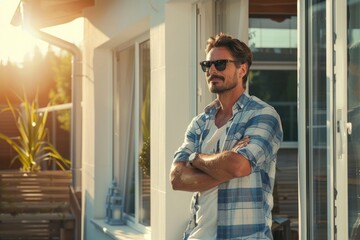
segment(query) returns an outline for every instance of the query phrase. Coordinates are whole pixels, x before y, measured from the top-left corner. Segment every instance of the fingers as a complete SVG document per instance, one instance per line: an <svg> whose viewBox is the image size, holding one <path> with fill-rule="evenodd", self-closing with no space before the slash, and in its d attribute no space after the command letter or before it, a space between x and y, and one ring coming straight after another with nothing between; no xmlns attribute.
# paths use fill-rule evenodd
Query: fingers
<svg viewBox="0 0 360 240"><path fill-rule="evenodd" d="M241 139L238 143L249 143L250 141L250 136L243 136L245 137Z"/></svg>
<svg viewBox="0 0 360 240"><path fill-rule="evenodd" d="M240 140L232 149L232 151L237 152L237 150L247 146L248 145L250 141L250 137L248 136L246 136Z"/></svg>

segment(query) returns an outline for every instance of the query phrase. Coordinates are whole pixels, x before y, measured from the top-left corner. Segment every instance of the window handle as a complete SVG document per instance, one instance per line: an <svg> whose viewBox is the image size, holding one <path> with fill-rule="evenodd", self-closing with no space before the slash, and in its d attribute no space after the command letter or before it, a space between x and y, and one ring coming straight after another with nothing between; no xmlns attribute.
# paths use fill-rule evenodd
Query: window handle
<svg viewBox="0 0 360 240"><path fill-rule="evenodd" d="M349 135L353 134L352 133L352 123L350 122L337 121L338 131L340 135L340 151L338 156L341 160L345 151L345 144L344 146L346 139L346 133Z"/></svg>
<svg viewBox="0 0 360 240"><path fill-rule="evenodd" d="M345 136L344 131L346 127L343 121L339 120L337 122L337 131L340 135L339 141L338 159L343 159L344 147L344 140Z"/></svg>
<svg viewBox="0 0 360 240"><path fill-rule="evenodd" d="M351 122L347 122L346 124L347 134L350 135L352 134L352 123Z"/></svg>

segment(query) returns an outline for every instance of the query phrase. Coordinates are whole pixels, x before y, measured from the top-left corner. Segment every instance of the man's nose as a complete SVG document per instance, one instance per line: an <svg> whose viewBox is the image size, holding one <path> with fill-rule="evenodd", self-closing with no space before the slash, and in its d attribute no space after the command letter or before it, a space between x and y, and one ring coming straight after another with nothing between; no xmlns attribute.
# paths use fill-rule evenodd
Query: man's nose
<svg viewBox="0 0 360 240"><path fill-rule="evenodd" d="M207 72L209 75L213 75L213 73L217 73L217 68L216 70L215 65L216 64L212 63L209 68Z"/></svg>

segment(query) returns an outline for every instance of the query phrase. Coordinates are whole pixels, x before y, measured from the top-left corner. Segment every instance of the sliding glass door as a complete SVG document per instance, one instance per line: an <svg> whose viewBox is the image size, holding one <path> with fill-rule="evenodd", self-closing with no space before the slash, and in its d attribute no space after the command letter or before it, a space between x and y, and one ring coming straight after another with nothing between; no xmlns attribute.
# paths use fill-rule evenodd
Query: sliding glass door
<svg viewBox="0 0 360 240"><path fill-rule="evenodd" d="M301 239L360 239L360 93L360 14L360 0L335 1L331 0L308 0L300 2L299 31L299 66L298 71L299 99L299 140L300 222L300 228Z"/></svg>
<svg viewBox="0 0 360 240"><path fill-rule="evenodd" d="M348 154L347 178L348 182L348 231L349 239L360 239L360 169L360 14L360 0L347 0L346 12L347 18L347 30L346 34L347 38L347 44L346 48L347 52L347 94L348 92L347 115L348 119L346 125L348 140L347 148Z"/></svg>
<svg viewBox="0 0 360 240"><path fill-rule="evenodd" d="M299 56L300 56L298 81L299 89L299 160L300 204L299 208L300 212L300 239L316 240L321 239L332 239L333 231L333 211L334 201L333 196L334 191L333 186L334 177L333 173L334 167L333 151L334 147L334 119L333 108L334 98L333 53L331 22L331 7L325 0L309 0L300 2L299 31Z"/></svg>

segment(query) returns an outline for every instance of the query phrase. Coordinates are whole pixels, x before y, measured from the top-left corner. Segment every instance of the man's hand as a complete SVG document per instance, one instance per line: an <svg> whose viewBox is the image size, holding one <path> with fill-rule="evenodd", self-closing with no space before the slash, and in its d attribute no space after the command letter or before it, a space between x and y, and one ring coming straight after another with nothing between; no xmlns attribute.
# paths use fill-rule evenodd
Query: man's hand
<svg viewBox="0 0 360 240"><path fill-rule="evenodd" d="M246 136L238 142L231 150L231 151L236 152L237 152L237 150L247 146L248 145L250 141L250 137L248 136Z"/></svg>
<svg viewBox="0 0 360 240"><path fill-rule="evenodd" d="M251 165L248 159L247 159L242 155L237 152L240 149L247 146L250 141L250 136L246 136L240 140L232 149L218 153L212 154L206 154L200 153L196 159L193 163L193 166L198 169L212 177L222 183L231 179L246 176L251 173Z"/></svg>

